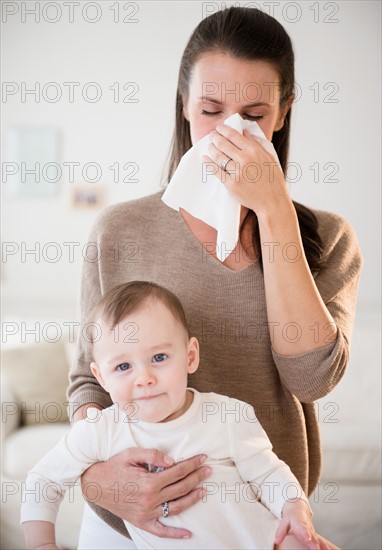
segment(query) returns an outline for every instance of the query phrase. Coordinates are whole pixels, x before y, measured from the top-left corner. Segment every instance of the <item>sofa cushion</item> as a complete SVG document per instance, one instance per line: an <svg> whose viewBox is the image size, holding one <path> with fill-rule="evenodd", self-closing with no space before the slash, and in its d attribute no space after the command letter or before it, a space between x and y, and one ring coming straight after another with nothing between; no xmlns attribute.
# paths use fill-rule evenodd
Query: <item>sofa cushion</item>
<svg viewBox="0 0 382 550"><path fill-rule="evenodd" d="M70 427L69 423L60 423L58 424L45 424L22 427L8 437L6 443L4 451L4 456L3 471L10 479L21 480L25 479L28 472L41 458L44 455L69 431Z"/></svg>
<svg viewBox="0 0 382 550"><path fill-rule="evenodd" d="M6 378L9 386L20 408L22 425L28 425L39 423L54 423L67 421L66 391L68 384L68 372L69 368L65 343L61 340L54 343L43 342L31 344L25 344L15 348L3 349L1 356L2 373Z"/></svg>
<svg viewBox="0 0 382 550"><path fill-rule="evenodd" d="M332 484L320 484L310 500L310 504L313 512L313 520L316 530L327 539L346 550L381 550L381 508L382 496L381 485L367 483L347 484L343 482L336 487Z"/></svg>
<svg viewBox="0 0 382 550"><path fill-rule="evenodd" d="M320 425L323 454L323 465L322 480L345 483L353 482L360 483L381 483L381 400L380 396L381 380L380 357L379 353L381 336L379 314L379 310L368 308L364 311L360 307L354 328L349 363L343 378L338 385L330 394L318 401L316 410Z"/></svg>

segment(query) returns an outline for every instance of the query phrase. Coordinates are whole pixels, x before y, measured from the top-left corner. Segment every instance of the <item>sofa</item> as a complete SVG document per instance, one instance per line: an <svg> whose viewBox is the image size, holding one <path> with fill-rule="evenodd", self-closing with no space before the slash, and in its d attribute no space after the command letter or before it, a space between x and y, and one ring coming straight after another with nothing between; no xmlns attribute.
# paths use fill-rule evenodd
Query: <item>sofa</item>
<svg viewBox="0 0 382 550"><path fill-rule="evenodd" d="M381 533L381 387L379 350L380 340L379 311L375 308L359 308L354 330L350 362L344 378L333 392L315 404L320 425L324 460L321 480L311 499L316 529L343 549L371 550L382 548ZM61 340L57 342L28 343L5 346L2 352L1 439L2 457L1 550L19 550L25 547L19 520L22 484L28 470L69 428L66 412L66 400L67 372L73 356L73 345ZM61 549L76 549L83 506L79 484L68 492L61 507L57 523L57 541Z"/></svg>
<svg viewBox="0 0 382 550"><path fill-rule="evenodd" d="M315 525L318 531L344 549L370 550L382 548L381 532L382 504L381 479L381 336L380 307L359 307L353 333L349 365L342 380L330 394L316 403L316 410L319 419L323 453L323 468L320 482L310 501L314 513Z"/></svg>
<svg viewBox="0 0 382 550"><path fill-rule="evenodd" d="M66 393L69 366L73 356L73 344L62 340L54 343L50 342L26 343L3 348L1 355L1 464L2 489L1 510L1 550L20 550L25 548L22 529L19 523L22 488L27 472L70 428L67 414ZM67 492L60 509L56 527L57 542L61 549L69 550L77 548L78 537L84 503L79 484Z"/></svg>

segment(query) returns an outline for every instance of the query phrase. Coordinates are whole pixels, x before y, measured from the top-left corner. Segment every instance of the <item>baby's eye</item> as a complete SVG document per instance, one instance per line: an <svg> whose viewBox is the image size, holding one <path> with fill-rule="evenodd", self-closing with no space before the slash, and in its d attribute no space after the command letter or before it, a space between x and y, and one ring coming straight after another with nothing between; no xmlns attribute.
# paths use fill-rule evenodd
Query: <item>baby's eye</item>
<svg viewBox="0 0 382 550"><path fill-rule="evenodd" d="M161 353L153 356L153 360L156 362L161 362L165 360L168 356L165 354Z"/></svg>
<svg viewBox="0 0 382 550"><path fill-rule="evenodd" d="M128 363L121 363L123 364L119 364L116 368L116 370L121 372L126 371L130 369L130 364Z"/></svg>

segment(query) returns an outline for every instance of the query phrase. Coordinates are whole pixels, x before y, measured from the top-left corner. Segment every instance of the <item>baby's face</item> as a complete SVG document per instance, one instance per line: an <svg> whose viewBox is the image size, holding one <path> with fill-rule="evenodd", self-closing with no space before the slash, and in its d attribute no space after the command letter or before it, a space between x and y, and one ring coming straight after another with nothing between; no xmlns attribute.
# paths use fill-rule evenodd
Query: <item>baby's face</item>
<svg viewBox="0 0 382 550"><path fill-rule="evenodd" d="M148 422L160 422L174 419L181 415L187 408L186 396L187 374L195 372L199 362L198 343L196 338L189 339L185 330L161 301L148 300L137 310L125 318L111 331L105 320L98 321L99 329L99 339L94 343L93 350L95 362L91 364L92 371L100 383L109 393L113 401L131 417Z"/></svg>

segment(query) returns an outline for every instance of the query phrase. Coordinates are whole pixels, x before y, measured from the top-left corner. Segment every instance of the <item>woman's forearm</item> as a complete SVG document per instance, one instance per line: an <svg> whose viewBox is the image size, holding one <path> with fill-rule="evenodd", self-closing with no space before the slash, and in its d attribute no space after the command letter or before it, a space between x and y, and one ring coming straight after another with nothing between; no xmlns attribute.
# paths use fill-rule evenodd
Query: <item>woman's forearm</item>
<svg viewBox="0 0 382 550"><path fill-rule="evenodd" d="M296 213L292 201L285 201L282 206L273 212L259 217L259 227L262 252L268 320L273 351L281 355L299 355L324 346L336 339L337 328L330 313L322 300L310 271L304 252Z"/></svg>

